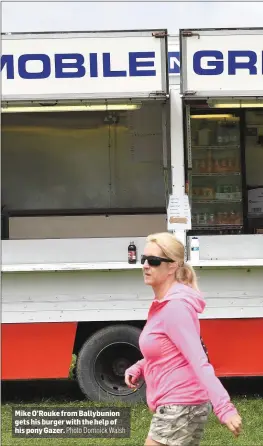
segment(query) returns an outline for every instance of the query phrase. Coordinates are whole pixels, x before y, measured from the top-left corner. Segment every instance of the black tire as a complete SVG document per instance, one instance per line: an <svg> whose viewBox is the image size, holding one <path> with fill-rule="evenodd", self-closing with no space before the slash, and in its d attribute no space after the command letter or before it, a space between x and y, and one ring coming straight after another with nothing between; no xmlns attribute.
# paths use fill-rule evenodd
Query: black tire
<svg viewBox="0 0 263 446"><path fill-rule="evenodd" d="M133 326L119 324L106 327L93 334L83 345L78 355L76 367L76 374L78 383L81 390L88 399L92 401L103 402L125 402L130 403L145 402L145 384L143 379L140 379L138 388L135 392L127 387L124 380L124 374L126 369L138 360L142 358L139 347L138 341L141 330Z"/></svg>

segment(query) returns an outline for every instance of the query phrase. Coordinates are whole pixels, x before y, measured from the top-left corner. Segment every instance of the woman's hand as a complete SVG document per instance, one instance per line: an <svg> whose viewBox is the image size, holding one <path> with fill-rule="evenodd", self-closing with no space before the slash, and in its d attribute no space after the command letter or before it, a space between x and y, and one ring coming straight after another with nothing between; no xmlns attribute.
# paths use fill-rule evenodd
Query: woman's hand
<svg viewBox="0 0 263 446"><path fill-rule="evenodd" d="M126 374L125 375L125 382L128 387L133 389L136 388L137 388L136 382L137 380L136 378L130 375Z"/></svg>
<svg viewBox="0 0 263 446"><path fill-rule="evenodd" d="M237 437L240 435L242 426L242 422L241 417L237 414L232 416L228 419L227 419L225 423L228 429Z"/></svg>

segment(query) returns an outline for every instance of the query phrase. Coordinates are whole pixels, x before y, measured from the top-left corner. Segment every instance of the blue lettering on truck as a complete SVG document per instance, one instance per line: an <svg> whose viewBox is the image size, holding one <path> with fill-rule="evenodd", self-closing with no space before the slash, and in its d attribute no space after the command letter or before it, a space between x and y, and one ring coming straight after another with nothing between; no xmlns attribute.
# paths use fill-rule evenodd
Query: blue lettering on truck
<svg viewBox="0 0 263 446"><path fill-rule="evenodd" d="M128 57L128 69L112 70L112 57L110 53L103 53L101 56L96 53L90 53L85 61L84 55L78 53L58 54L54 54L54 72L55 78L81 78L87 75L87 70L86 66L88 63L89 69L89 76L93 78L99 77L98 66L99 56L102 60L102 75L104 78L111 77L121 77L156 76L156 70L154 69L155 59L155 52L129 52ZM13 55L1 55L1 72L5 67L7 79L13 79L17 77L24 79L45 79L50 77L52 73L52 64L50 58L47 54L21 54L15 63ZM30 70L30 62L38 62L38 69L34 71Z"/></svg>
<svg viewBox="0 0 263 446"><path fill-rule="evenodd" d="M239 70L247 70L248 74L251 75L263 74L263 68L262 64L263 56L263 51L259 62L258 58L257 53L253 51L249 50L229 50L227 53L227 69L226 66L226 61L222 52L215 50L202 50L195 53L193 57L193 69L195 74L203 76L210 75L208 76L219 75L226 71L228 75L236 75ZM258 65L260 61L261 67L261 73ZM206 61L206 68L203 67Z"/></svg>
<svg viewBox="0 0 263 446"><path fill-rule="evenodd" d="M81 53L54 54L54 73L56 78L80 78L87 75L86 65L88 64L90 78L97 78L100 76L98 68L100 56L102 61L102 75L104 78L111 77L117 77L156 76L156 70L154 69L155 59L155 52L130 52L128 55L128 69L116 70L112 70L112 57L110 53L104 53L100 55L97 53L90 53L86 59ZM193 69L194 73L200 76L217 76L227 72L228 75L235 75L242 70L246 70L249 75L254 75L263 74L263 50L259 61L257 53L251 50L229 50L226 57L219 50L199 50L193 56ZM2 55L0 67L1 71L5 68L7 79L13 79L16 77L20 77L24 79L44 79L50 77L52 73L51 62L50 57L45 54L22 54L16 63L12 54ZM172 51L167 54L168 74L180 74L180 51ZM39 67L38 71L31 71L27 64L30 60L39 62Z"/></svg>
<svg viewBox="0 0 263 446"><path fill-rule="evenodd" d="M1 66L0 64L1 71L6 65L7 75L7 79L14 79L14 63L13 56L11 55L5 55L1 56Z"/></svg>
<svg viewBox="0 0 263 446"><path fill-rule="evenodd" d="M178 51L174 51L172 52L168 52L168 70L169 74L180 74L180 52Z"/></svg>

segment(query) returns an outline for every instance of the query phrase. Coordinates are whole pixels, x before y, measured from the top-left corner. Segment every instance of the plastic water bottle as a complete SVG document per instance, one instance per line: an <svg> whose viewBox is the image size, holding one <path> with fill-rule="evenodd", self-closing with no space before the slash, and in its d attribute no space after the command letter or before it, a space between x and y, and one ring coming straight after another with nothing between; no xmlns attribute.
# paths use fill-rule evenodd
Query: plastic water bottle
<svg viewBox="0 0 263 446"><path fill-rule="evenodd" d="M199 241L198 237L192 237L191 240L191 262L196 263L198 263L200 258L199 255Z"/></svg>

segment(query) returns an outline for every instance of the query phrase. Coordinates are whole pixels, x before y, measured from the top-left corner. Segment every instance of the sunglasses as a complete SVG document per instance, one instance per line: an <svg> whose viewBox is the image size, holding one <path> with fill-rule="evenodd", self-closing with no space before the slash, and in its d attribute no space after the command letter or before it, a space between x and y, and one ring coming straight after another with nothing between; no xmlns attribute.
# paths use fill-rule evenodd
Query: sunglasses
<svg viewBox="0 0 263 446"><path fill-rule="evenodd" d="M150 256L142 255L141 258L141 264L143 265L147 259L148 264L151 266L160 266L162 262L170 263L174 262L173 260L166 258L159 257L155 256Z"/></svg>

